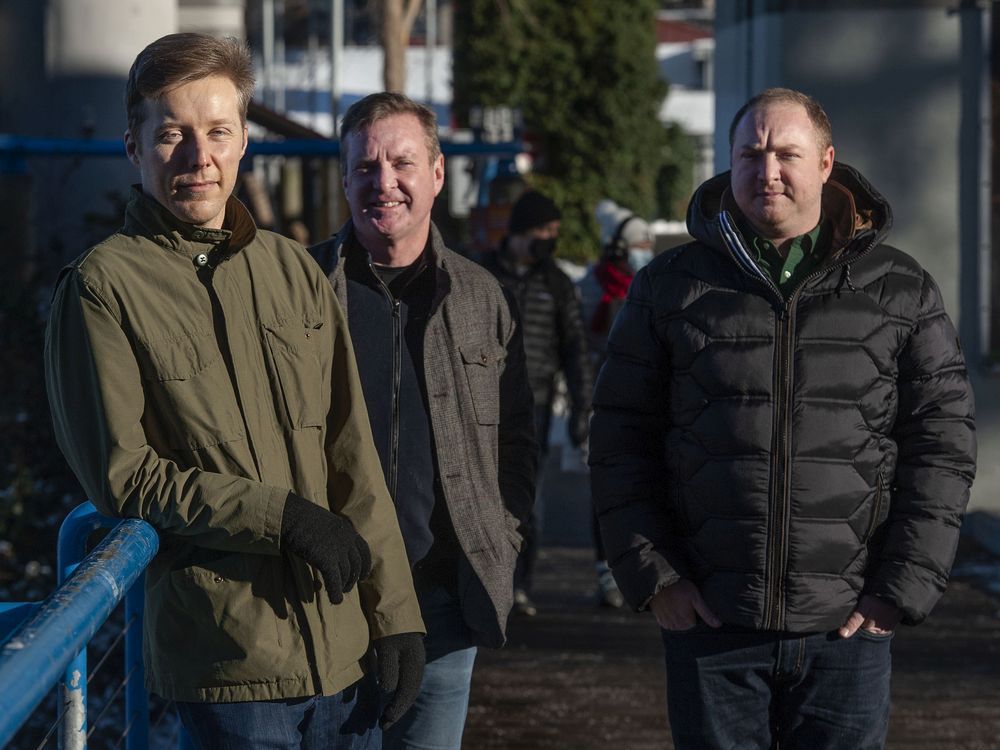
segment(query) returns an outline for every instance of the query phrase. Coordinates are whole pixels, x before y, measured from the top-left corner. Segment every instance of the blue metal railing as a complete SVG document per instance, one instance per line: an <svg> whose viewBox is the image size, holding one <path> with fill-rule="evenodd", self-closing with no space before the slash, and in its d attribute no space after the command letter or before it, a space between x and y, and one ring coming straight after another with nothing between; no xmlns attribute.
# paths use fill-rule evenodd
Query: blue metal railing
<svg viewBox="0 0 1000 750"><path fill-rule="evenodd" d="M0 746L5 745L30 716L62 675L66 710L62 724L61 745L65 750L86 747L86 645L124 597L126 604L126 620L125 737L128 750L137 750L148 746L148 701L141 677L142 574L158 548L158 535L150 525L134 518L121 521L100 516L91 503L85 503L70 513L59 532L59 588L40 605L28 605L30 614L0 647ZM86 539L94 529L117 524L94 550L84 558Z"/></svg>

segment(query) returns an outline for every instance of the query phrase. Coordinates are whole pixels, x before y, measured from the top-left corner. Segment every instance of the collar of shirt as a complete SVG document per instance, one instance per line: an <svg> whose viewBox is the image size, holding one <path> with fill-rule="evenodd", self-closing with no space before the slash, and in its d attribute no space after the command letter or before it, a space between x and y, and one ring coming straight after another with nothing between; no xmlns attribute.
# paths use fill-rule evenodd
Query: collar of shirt
<svg viewBox="0 0 1000 750"><path fill-rule="evenodd" d="M758 264L775 282L782 289L790 288L810 272L823 260L825 235L829 233L824 231L824 220L822 216L820 221L810 232L794 238L789 245L787 254L784 258L773 243L757 234L748 226L744 227L744 233L750 240L750 247Z"/></svg>

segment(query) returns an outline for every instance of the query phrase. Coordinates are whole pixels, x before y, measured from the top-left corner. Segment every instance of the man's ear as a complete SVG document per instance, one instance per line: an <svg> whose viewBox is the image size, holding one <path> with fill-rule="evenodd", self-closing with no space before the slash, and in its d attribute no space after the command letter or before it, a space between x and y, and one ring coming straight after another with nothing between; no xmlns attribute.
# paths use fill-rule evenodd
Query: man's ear
<svg viewBox="0 0 1000 750"><path fill-rule="evenodd" d="M835 151L833 146L831 145L823 153L821 161L821 168L824 184L829 179L835 159Z"/></svg>
<svg viewBox="0 0 1000 750"><path fill-rule="evenodd" d="M247 149L248 143L248 128L244 123L242 133L242 138L241 159L245 154Z"/></svg>
<svg viewBox="0 0 1000 750"><path fill-rule="evenodd" d="M444 182L445 166L443 154L439 154L437 157L433 166L433 170L435 189L435 197L439 194L443 186Z"/></svg>
<svg viewBox="0 0 1000 750"><path fill-rule="evenodd" d="M130 130L127 128L123 135L126 154L131 163L138 168L139 164L138 143L133 137Z"/></svg>

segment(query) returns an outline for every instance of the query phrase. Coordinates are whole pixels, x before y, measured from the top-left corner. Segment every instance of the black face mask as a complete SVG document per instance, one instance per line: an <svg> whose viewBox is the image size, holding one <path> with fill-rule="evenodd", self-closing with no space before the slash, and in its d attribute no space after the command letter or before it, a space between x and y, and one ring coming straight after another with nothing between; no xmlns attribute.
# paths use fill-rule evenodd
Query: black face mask
<svg viewBox="0 0 1000 750"><path fill-rule="evenodd" d="M536 238L531 241L529 248L530 256L538 261L544 260L553 256L555 251L556 243L556 238Z"/></svg>

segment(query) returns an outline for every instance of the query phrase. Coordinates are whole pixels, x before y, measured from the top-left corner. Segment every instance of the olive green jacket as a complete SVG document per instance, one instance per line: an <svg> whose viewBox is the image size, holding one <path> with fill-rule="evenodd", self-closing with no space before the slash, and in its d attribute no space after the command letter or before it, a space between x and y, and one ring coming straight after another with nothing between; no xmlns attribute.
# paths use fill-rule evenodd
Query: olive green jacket
<svg viewBox="0 0 1000 750"><path fill-rule="evenodd" d="M47 386L58 444L94 504L103 514L146 519L160 532L160 551L146 572L145 651L148 689L171 700L220 702L276 699L335 693L359 679L370 638L424 630L399 529L372 438L345 318L324 275L299 244L256 228L244 205L230 198L224 230L206 230L179 223L155 201L134 190L122 230L78 258L62 272L55 291L45 348ZM348 517L372 549L373 573L334 607L317 573L300 558L281 550L279 535L284 504L289 490Z"/></svg>

